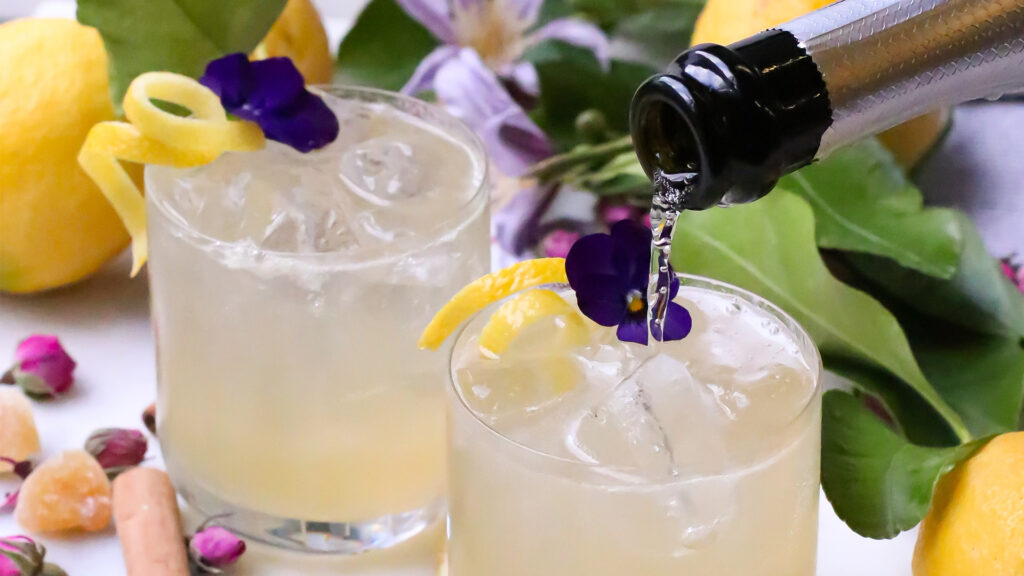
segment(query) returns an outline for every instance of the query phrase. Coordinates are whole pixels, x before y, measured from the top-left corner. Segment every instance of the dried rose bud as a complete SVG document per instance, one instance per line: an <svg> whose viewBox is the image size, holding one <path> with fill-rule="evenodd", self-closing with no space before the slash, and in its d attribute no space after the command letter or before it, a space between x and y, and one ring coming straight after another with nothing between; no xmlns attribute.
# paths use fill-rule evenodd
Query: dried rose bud
<svg viewBox="0 0 1024 576"><path fill-rule="evenodd" d="M85 450L95 457L98 462L108 474L116 474L141 463L145 456L148 445L147 439L141 431L133 429L106 428L95 431L90 435L85 444Z"/></svg>
<svg viewBox="0 0 1024 576"><path fill-rule="evenodd" d="M581 236L580 232L564 229L555 229L546 235L541 241L541 249L545 257L558 258L565 258L572 247Z"/></svg>
<svg viewBox="0 0 1024 576"><path fill-rule="evenodd" d="M155 404L150 404L144 411L142 415L142 420L145 426L150 432L152 435L157 436L156 423L156 408Z"/></svg>
<svg viewBox="0 0 1024 576"><path fill-rule="evenodd" d="M1 501L0 499L0 513L12 513L15 509L18 500L19 490L15 490L15 491L7 493Z"/></svg>
<svg viewBox="0 0 1024 576"><path fill-rule="evenodd" d="M200 570L210 573L221 573L220 569L234 564L246 549L245 542L223 527L217 526L210 526L202 529L193 536L189 543L189 552L190 556Z"/></svg>
<svg viewBox="0 0 1024 576"><path fill-rule="evenodd" d="M34 467L33 463L29 460L21 461L17 461L13 459L5 457L0 457L0 462L8 464L13 467L13 473L22 479L27 478L32 471Z"/></svg>
<svg viewBox="0 0 1024 576"><path fill-rule="evenodd" d="M45 547L35 542L26 536L19 536L0 538L0 576L27 576L31 575L48 576L68 576L65 572L56 565L44 562L46 551Z"/></svg>
<svg viewBox="0 0 1024 576"><path fill-rule="evenodd" d="M19 385L27 394L37 397L54 397L68 391L73 382L73 372L77 364L65 351L56 336L34 335L20 342L15 353L15 363L0 379L2 383Z"/></svg>

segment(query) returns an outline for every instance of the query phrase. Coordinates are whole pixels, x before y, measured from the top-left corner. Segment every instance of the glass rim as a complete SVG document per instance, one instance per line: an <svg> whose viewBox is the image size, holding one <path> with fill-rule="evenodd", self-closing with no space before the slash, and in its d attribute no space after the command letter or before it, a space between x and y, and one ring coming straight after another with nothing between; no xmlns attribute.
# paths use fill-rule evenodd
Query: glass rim
<svg viewBox="0 0 1024 576"><path fill-rule="evenodd" d="M459 409L468 413L473 422L500 443L532 458L571 468L611 473L617 477L622 476L643 480L645 485L667 485L699 481L734 475L762 465L764 458L725 472L684 475L664 481L649 481L649 475L636 467L607 465L595 462L591 463L552 454L529 446L509 437L497 430L478 413L471 408L457 385L453 365L455 351L470 325L487 310L477 312L463 323L453 335L448 358L447 378L450 391L457 399ZM814 386L803 405L791 418L777 427L781 430L793 424L805 416L821 395L823 386L823 363L819 349L802 325L777 305L763 297L743 288L721 281L706 277L676 272L682 287L691 286L735 295L775 316L790 331L814 377ZM549 284L540 288L562 287L569 288L567 284Z"/></svg>
<svg viewBox="0 0 1024 576"><path fill-rule="evenodd" d="M189 179L191 173L207 165L182 168L146 164L144 171L147 206L155 208L171 227L181 230L192 243L227 251L242 250L273 259L320 264L329 263L335 267L351 270L379 266L428 249L471 223L479 211L486 209L491 170L489 155L481 139L465 122L438 105L403 93L368 87L340 84L320 84L309 86L312 90L334 96L344 100L384 104L407 114L407 109L394 104L399 103L429 111L430 116L426 118L416 116L432 127L437 128L465 147L474 165L480 167L472 186L472 191L450 216L422 235L428 236L426 243L418 235L395 243L403 250L381 255L374 251L371 257L361 258L359 252L349 253L338 251L316 252L294 252L263 249L240 242L220 239L198 229L191 220L183 216L164 201L157 201L155 197L166 197L158 192L151 197L148 190L161 188L150 186L151 167L157 170L178 170ZM440 122L448 122L451 126L440 126Z"/></svg>

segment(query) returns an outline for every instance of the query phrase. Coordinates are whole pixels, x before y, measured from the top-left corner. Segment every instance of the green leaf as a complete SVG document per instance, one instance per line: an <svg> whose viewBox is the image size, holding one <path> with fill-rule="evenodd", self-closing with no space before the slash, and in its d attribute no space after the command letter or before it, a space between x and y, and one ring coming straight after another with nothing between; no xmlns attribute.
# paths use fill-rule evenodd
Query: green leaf
<svg viewBox="0 0 1024 576"><path fill-rule="evenodd" d="M817 236L819 247L867 253L892 259L901 265L935 277L947 279L956 274L962 241L955 211L936 208L923 208L923 196L907 179L889 152L876 139L870 139L838 151L827 159L783 178L779 186L800 195L810 203L815 212Z"/></svg>
<svg viewBox="0 0 1024 576"><path fill-rule="evenodd" d="M78 0L77 20L99 30L109 57L112 100L119 109L128 86L135 77L148 71L171 71L198 79L209 61L230 53L240 52L249 53L259 44L283 10L287 0L146 0Z"/></svg>
<svg viewBox="0 0 1024 576"><path fill-rule="evenodd" d="M947 282L902 267L889 260L850 253L848 260L853 267L864 275L865 279L876 288L927 315L968 329L975 332L1014 338L1024 337L1024 297L1004 275L998 261L989 254L975 225L966 215L956 212L956 221L963 239L963 246L956 274Z"/></svg>
<svg viewBox="0 0 1024 576"><path fill-rule="evenodd" d="M944 422L941 416L918 394L890 373L867 364L825 356L824 361L829 372L847 383L858 396L871 396L879 402L894 421L892 423L896 430L911 442L919 445L941 447L958 445L959 441Z"/></svg>
<svg viewBox="0 0 1024 576"><path fill-rule="evenodd" d="M646 63L660 69L664 68L689 46L695 23L704 6L703 0L693 0L670 3L637 13L630 13L617 20L612 33L616 53L620 58Z"/></svg>
<svg viewBox="0 0 1024 576"><path fill-rule="evenodd" d="M979 437L1017 430L1024 403L1024 339L1003 337L966 332L948 325L909 319L906 314L898 313L902 323L906 327L912 348L925 374L939 392L963 418L974 436Z"/></svg>
<svg viewBox="0 0 1024 576"><path fill-rule="evenodd" d="M943 476L982 447L989 439L982 439L963 445L944 448L930 448L913 445L897 435L868 410L858 399L844 392L834 390L825 393L823 409L822 452L822 486L837 515L855 532L869 538L890 538L918 524L927 513L936 485Z"/></svg>
<svg viewBox="0 0 1024 576"><path fill-rule="evenodd" d="M411 17L393 0L372 0L363 10L353 27L343 39L338 52L335 74L335 81L340 83L369 86L395 91L400 90L412 75L418 65L440 42L431 32Z"/></svg>
<svg viewBox="0 0 1024 576"><path fill-rule="evenodd" d="M868 295L843 284L832 277L822 262L814 240L814 218L810 207L802 198L780 188L758 202L733 208L684 213L676 229L672 261L677 270L713 277L745 288L761 295L787 311L807 330L825 356L867 363L885 369L910 386L939 413L959 438L969 439L970 435L961 419L930 384L917 365L900 325L886 309Z"/></svg>
<svg viewBox="0 0 1024 576"><path fill-rule="evenodd" d="M701 8L705 4L704 0L568 0L575 10L586 15L606 27L612 27L623 20L632 16L662 9L681 9L695 6ZM677 52L681 52L688 47L689 36L678 39Z"/></svg>
<svg viewBox="0 0 1024 576"><path fill-rule="evenodd" d="M603 113L611 130L624 135L629 131L629 108L634 94L639 85L655 71L650 66L614 60L609 70L604 72L591 51L554 40L542 43L528 51L524 58L535 64L540 82L541 95L538 107L534 112L534 118L562 150L568 150L579 143L574 120L583 111L595 109Z"/></svg>

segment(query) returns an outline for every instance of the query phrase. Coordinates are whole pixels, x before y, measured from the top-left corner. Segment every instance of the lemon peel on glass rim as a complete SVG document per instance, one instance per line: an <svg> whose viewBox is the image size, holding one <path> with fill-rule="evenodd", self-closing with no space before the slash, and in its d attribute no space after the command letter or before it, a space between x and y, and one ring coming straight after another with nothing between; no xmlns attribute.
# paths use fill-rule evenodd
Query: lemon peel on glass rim
<svg viewBox="0 0 1024 576"><path fill-rule="evenodd" d="M92 127L78 155L79 165L98 186L124 223L132 239L133 268L131 273L134 277L146 261L148 251L145 201L141 192L122 166L121 161L182 167L190 167L209 163L225 151L251 151L265 147L265 138L260 127L251 121L230 121L217 95L194 79L182 75L165 72L151 72L140 75L130 85L123 103L128 122L100 122ZM157 107L153 98L186 108L192 113L189 117L176 116Z"/></svg>
<svg viewBox="0 0 1024 576"><path fill-rule="evenodd" d="M479 344L483 351L498 356L505 352L514 339L529 326L545 318L554 318L557 322L561 345L572 348L586 345L589 341L589 332L581 316L573 306L555 292L547 289L534 289L522 293L502 305L491 317L481 332Z"/></svg>
<svg viewBox="0 0 1024 576"><path fill-rule="evenodd" d="M433 318L421 335L418 345L422 349L436 350L454 331L472 316L497 301L527 289L547 284L568 282L565 270L565 260L561 258L544 258L524 261L484 276L468 284L449 300Z"/></svg>

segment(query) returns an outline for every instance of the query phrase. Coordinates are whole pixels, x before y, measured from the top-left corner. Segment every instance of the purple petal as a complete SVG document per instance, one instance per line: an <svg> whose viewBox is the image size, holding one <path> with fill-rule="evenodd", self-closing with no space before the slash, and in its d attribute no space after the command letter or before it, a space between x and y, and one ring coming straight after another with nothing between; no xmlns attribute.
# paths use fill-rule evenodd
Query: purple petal
<svg viewBox="0 0 1024 576"><path fill-rule="evenodd" d="M212 61L207 66L204 73L199 81L219 96L226 109L230 110L242 106L247 100L255 85L255 80L252 70L252 65L246 55L242 53L234 53Z"/></svg>
<svg viewBox="0 0 1024 576"><path fill-rule="evenodd" d="M521 190L508 202L497 211L492 218L495 240L506 251L515 255L520 255L526 250L541 217L551 203L558 190L558 185L529 188Z"/></svg>
<svg viewBox="0 0 1024 576"><path fill-rule="evenodd" d="M447 0L397 0L398 3L408 15L415 19L430 31L439 39L445 43L451 44L455 42L455 34L452 24L452 20Z"/></svg>
<svg viewBox="0 0 1024 576"><path fill-rule="evenodd" d="M610 65L610 43L607 37L601 29L593 23L577 18L563 18L551 22L532 33L527 39L528 45L533 45L549 39L559 40L591 51L602 67L607 70Z"/></svg>
<svg viewBox="0 0 1024 576"><path fill-rule="evenodd" d="M692 317L688 310L682 306L674 302L670 302L666 313L664 335L663 339L660 333L660 329L652 322L650 326L651 332L657 341L674 341L681 340L688 336L692 329Z"/></svg>
<svg viewBox="0 0 1024 576"><path fill-rule="evenodd" d="M567 256L565 266L569 284L578 294L588 292L587 280L594 275L617 276L619 271L614 262L613 253L615 249L615 244L611 236L604 234L593 234L584 237L577 241ZM620 296L624 303L626 295L624 291Z"/></svg>
<svg viewBox="0 0 1024 576"><path fill-rule="evenodd" d="M0 513L10 513L14 511L17 504L19 493L19 489L6 494L4 498L0 500Z"/></svg>
<svg viewBox="0 0 1024 576"><path fill-rule="evenodd" d="M637 343L646 346L648 343L648 331L646 328L646 323L644 318L639 316L635 318L633 317L619 325L616 334L620 341Z"/></svg>
<svg viewBox="0 0 1024 576"><path fill-rule="evenodd" d="M539 97L540 93L540 82L538 73L533 63L527 62L520 62L507 69L503 70L503 74L521 90L525 94L533 98Z"/></svg>
<svg viewBox="0 0 1024 576"><path fill-rule="evenodd" d="M650 260L652 236L650 231L632 220L623 220L613 225L611 229L611 235L616 247L617 266L625 275L630 288L645 292L649 281L650 271Z"/></svg>
<svg viewBox="0 0 1024 576"><path fill-rule="evenodd" d="M577 305L583 314L599 325L609 327L620 324L627 317L628 309L628 303L623 295L614 290L606 290L594 289L583 293L577 292ZM596 283L590 285L596 288L601 279L595 276L590 278ZM615 283L615 277L606 277L604 281Z"/></svg>
<svg viewBox="0 0 1024 576"><path fill-rule="evenodd" d="M325 146L336 139L340 130L337 118L324 101L311 93L305 91L297 102L286 112L260 116L257 120L268 138L288 145L301 152L306 153Z"/></svg>
<svg viewBox="0 0 1024 576"><path fill-rule="evenodd" d="M420 62L413 75L401 90L405 94L414 95L434 88L435 79L440 68L450 60L457 57L460 48L453 45L442 45L434 50Z"/></svg>
<svg viewBox="0 0 1024 576"><path fill-rule="evenodd" d="M305 92L305 82L303 76L290 59L281 57L265 59L252 63L252 71L255 78L254 88L248 98L246 106L264 113L285 109L293 105Z"/></svg>
<svg viewBox="0 0 1024 576"><path fill-rule="evenodd" d="M464 121L477 132L487 148L493 162L500 170L510 176L519 176L533 164L550 156L554 150L546 135L513 100L497 78L485 65L474 50L465 48L459 51L458 57L450 60L438 71L435 83L436 92L440 100L452 114Z"/></svg>
<svg viewBox="0 0 1024 576"><path fill-rule="evenodd" d="M506 0L508 6L514 11L517 18L528 26L532 26L538 19L545 0Z"/></svg>

